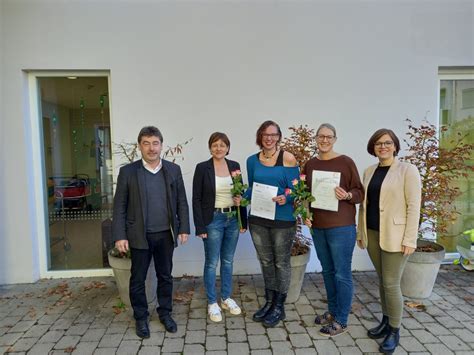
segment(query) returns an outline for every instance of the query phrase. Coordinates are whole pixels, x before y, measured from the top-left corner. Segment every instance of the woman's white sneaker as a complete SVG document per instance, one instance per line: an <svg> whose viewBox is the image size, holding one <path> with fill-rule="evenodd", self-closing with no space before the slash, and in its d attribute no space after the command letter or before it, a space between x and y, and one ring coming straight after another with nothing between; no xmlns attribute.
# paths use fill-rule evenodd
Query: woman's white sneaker
<svg viewBox="0 0 474 355"><path fill-rule="evenodd" d="M213 304L208 305L208 313L211 321L215 322L219 322L222 321L222 317L221 310L218 304L217 303L213 303Z"/></svg>
<svg viewBox="0 0 474 355"><path fill-rule="evenodd" d="M225 299L227 300L221 300L221 305L222 309L227 310L229 310L231 314L236 315L237 315L241 314L241 310L240 308L234 300L230 298Z"/></svg>

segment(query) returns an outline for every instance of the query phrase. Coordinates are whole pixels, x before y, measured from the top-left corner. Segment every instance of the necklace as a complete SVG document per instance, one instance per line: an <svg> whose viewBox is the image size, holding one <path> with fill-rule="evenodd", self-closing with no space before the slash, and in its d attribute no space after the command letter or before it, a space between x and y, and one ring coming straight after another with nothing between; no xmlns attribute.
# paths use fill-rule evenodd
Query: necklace
<svg viewBox="0 0 474 355"><path fill-rule="evenodd" d="M269 160L272 159L278 150L277 148L270 156L267 156L264 151L265 150L262 150L262 154L265 159L265 160Z"/></svg>

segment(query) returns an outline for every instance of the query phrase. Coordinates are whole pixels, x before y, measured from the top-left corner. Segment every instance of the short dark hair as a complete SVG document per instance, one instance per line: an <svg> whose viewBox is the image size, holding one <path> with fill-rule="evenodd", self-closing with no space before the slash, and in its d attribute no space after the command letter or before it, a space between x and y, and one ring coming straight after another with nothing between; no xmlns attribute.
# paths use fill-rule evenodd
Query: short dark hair
<svg viewBox="0 0 474 355"><path fill-rule="evenodd" d="M212 133L209 139L208 144L209 149L211 149L212 144L219 140L221 140L226 144L229 149L226 155L228 155L230 151L230 141L228 137L225 133L219 132L216 132Z"/></svg>
<svg viewBox="0 0 474 355"><path fill-rule="evenodd" d="M400 142L398 138L395 133L391 130L389 129L383 128L378 130L373 134L369 140L367 145L367 149L368 153L374 156L376 156L374 148L375 144L382 136L386 134L390 136L393 141L395 145L395 149L394 156L397 156L400 150Z"/></svg>
<svg viewBox="0 0 474 355"><path fill-rule="evenodd" d="M151 137L153 136L159 138L160 142L163 143L163 137L159 129L154 126L144 126L140 131L138 137L138 143L142 143L141 142L142 137Z"/></svg>
<svg viewBox="0 0 474 355"><path fill-rule="evenodd" d="M276 127L279 135L279 138L277 144L281 142L282 137L282 133L279 125L275 122L271 120L267 120L261 124L256 133L256 144L261 148L263 147L262 143L262 139L263 133L268 127L272 126Z"/></svg>

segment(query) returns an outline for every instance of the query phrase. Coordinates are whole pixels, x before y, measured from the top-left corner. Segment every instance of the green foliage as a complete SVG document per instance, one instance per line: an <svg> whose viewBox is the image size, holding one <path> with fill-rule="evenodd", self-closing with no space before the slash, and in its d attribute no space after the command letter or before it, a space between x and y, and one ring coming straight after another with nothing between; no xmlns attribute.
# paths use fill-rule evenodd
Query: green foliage
<svg viewBox="0 0 474 355"><path fill-rule="evenodd" d="M449 148L440 147L438 134L447 131L447 127L443 126L438 130L434 125L425 120L418 126L413 125L412 121L407 118L408 129L406 142L408 146L408 154L400 159L415 165L420 172L422 185L422 198L420 216L420 235L426 231L430 232L447 233L448 226L456 221L459 215L453 202L463 192L453 183L459 178L468 178L468 171L474 171L474 167L468 164L474 145L464 142L465 135L456 132L455 137L449 143Z"/></svg>

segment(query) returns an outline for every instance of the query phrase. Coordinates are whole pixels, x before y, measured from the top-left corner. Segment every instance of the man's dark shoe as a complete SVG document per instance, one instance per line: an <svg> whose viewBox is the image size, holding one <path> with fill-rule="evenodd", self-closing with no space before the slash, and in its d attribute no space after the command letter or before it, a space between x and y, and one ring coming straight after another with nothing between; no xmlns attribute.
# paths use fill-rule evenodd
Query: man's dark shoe
<svg viewBox="0 0 474 355"><path fill-rule="evenodd" d="M146 319L144 320L137 320L136 323L136 335L141 338L148 338L150 337L150 333L149 329L148 320Z"/></svg>
<svg viewBox="0 0 474 355"><path fill-rule="evenodd" d="M165 315L167 316L160 317L160 321L164 326L166 330L167 331L171 333L176 333L177 331L177 325L170 315Z"/></svg>

